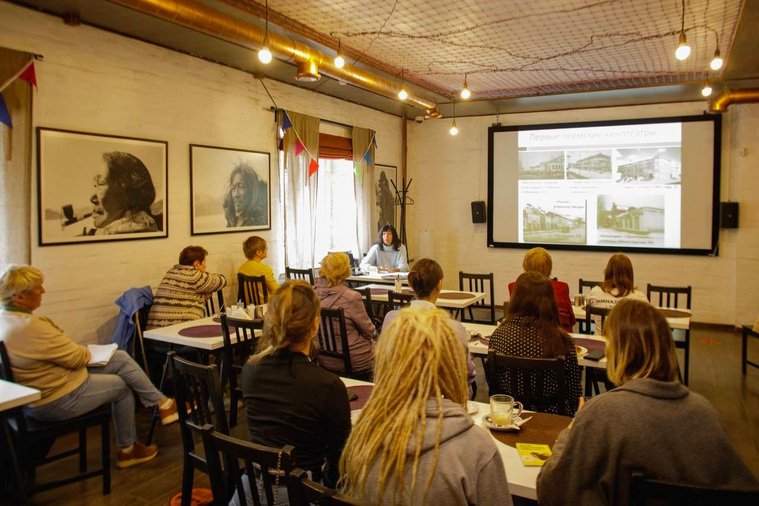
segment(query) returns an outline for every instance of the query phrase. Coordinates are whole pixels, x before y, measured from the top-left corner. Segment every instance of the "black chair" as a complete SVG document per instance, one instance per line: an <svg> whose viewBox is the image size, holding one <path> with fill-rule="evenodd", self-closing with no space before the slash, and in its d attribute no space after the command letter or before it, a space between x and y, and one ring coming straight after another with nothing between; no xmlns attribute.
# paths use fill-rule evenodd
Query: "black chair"
<svg viewBox="0 0 759 506"><path fill-rule="evenodd" d="M143 330L147 325L147 320L151 306L142 306L133 316L133 320L135 324L135 329L133 334L131 354L139 364L141 362L146 375L150 376L150 372L148 356L144 343Z"/></svg>
<svg viewBox="0 0 759 506"><path fill-rule="evenodd" d="M37 492L47 490L102 475L102 493L107 496L111 491L110 458L110 431L111 411L109 405L105 405L80 416L68 420L56 422L42 422L24 417L23 408L19 407L6 411L0 419L5 421L4 431L11 431L20 469L29 473L33 479L36 471L36 467L74 455L79 455L79 475L40 484L33 484L31 492ZM101 456L102 468L91 471L87 471L87 429L100 425L101 433ZM79 447L49 456L46 456L57 437L78 432L79 440ZM8 353L4 342L0 341L0 379L10 382L15 382ZM41 447L42 451L33 451ZM20 490L22 497L24 491Z"/></svg>
<svg viewBox="0 0 759 506"><path fill-rule="evenodd" d="M675 506L684 505L693 506L740 505L759 504L759 487L748 489L741 489L721 487L711 488L702 486L671 482L662 480L647 478L641 473L635 472L631 476L630 499L630 505L635 506L658 505L656 506L669 505Z"/></svg>
<svg viewBox="0 0 759 506"><path fill-rule="evenodd" d="M387 306L388 310L398 310L409 305L414 300L414 296L410 294L401 293L393 291L388 291L388 304Z"/></svg>
<svg viewBox="0 0 759 506"><path fill-rule="evenodd" d="M214 500L213 505L226 506L236 491L243 505L246 500L242 481L245 471L250 481L250 490L255 506L262 505L255 477L260 476L263 482L266 504L271 505L276 504L275 496L278 486L287 486L290 474L294 468L293 446L288 445L280 449L255 444L225 435L215 430L211 424L205 424L201 430ZM241 460L245 465L240 465Z"/></svg>
<svg viewBox="0 0 759 506"><path fill-rule="evenodd" d="M170 369L174 385L175 401L179 407L190 405L190 414L184 409L178 409L180 431L183 445L182 506L188 506L191 502L194 474L196 469L207 474L209 473L206 459L196 451L194 433L207 424L212 424L216 430L224 434L229 434L229 428L224 407L220 379L217 366L198 364L178 357L173 350L169 355Z"/></svg>
<svg viewBox="0 0 759 506"><path fill-rule="evenodd" d="M583 280L581 277L579 280L579 287L578 294L584 294L584 288L588 288L591 289L596 286L600 285L603 282L599 281L595 281Z"/></svg>
<svg viewBox="0 0 759 506"><path fill-rule="evenodd" d="M595 332L595 325L600 324L602 329L606 318L611 310L610 308L605 308L594 306L588 304L585 309L585 314L586 312L584 323L585 323L584 334L593 335Z"/></svg>
<svg viewBox="0 0 759 506"><path fill-rule="evenodd" d="M372 302L371 290L368 286L363 288L354 288L352 289L361 294L364 306L367 314L374 324L377 329L381 329L383 318L376 315L373 300Z"/></svg>
<svg viewBox="0 0 759 506"><path fill-rule="evenodd" d="M221 383L224 388L229 382L230 390L230 427L235 427L237 423L238 402L242 399L242 386L239 379L242 372L242 368L250 356L257 352L258 342L255 332L263 328L263 320L246 320L230 318L223 312L220 317L223 339L223 350L222 377ZM231 334L230 328L234 330L234 340Z"/></svg>
<svg viewBox="0 0 759 506"><path fill-rule="evenodd" d="M212 316L220 313L224 311L225 306L225 302L222 289L215 291L216 295L217 301L214 301L213 293L209 298L205 300L205 308L206 316Z"/></svg>
<svg viewBox="0 0 759 506"><path fill-rule="evenodd" d="M256 277L254 276L248 276L238 273L238 299L244 302L246 306L252 304L257 306L268 303L269 296L265 276Z"/></svg>
<svg viewBox="0 0 759 506"><path fill-rule="evenodd" d="M297 279L307 281L313 287L315 283L313 269L298 269L287 267L285 267L285 271L286 279L291 280Z"/></svg>
<svg viewBox="0 0 759 506"><path fill-rule="evenodd" d="M487 380L490 390L490 395L501 393L510 395L523 404L526 409L544 412L551 406L558 406L559 414L566 416L572 415L566 410L567 400L565 363L565 356L554 358L530 358L505 355L489 349L487 368ZM551 373L555 374L558 387L555 395L546 396L546 380ZM500 387L497 375L498 369L508 369L509 386L506 390Z"/></svg>
<svg viewBox="0 0 759 506"><path fill-rule="evenodd" d="M321 316L317 336L317 340L319 344L319 355L339 359L343 361L344 367L344 372L332 371L341 376L352 377L353 373L349 350L349 346L343 308L322 308L320 315Z"/></svg>
<svg viewBox="0 0 759 506"><path fill-rule="evenodd" d="M489 294L487 300L482 300L470 306L461 312L461 321L476 323L483 323L492 325L496 325L494 294L494 277L493 273L485 274L478 274L466 273L459 271L459 288L461 291L482 292ZM489 311L490 315L490 319L479 320L474 317L473 309L484 309ZM465 317L468 309L469 318Z"/></svg>
<svg viewBox="0 0 759 506"><path fill-rule="evenodd" d="M676 309L683 308L682 302L682 298L686 299L684 308L690 310L691 308L692 286L678 287L656 286L648 283L647 288L647 297L650 303L659 307ZM688 386L689 378L689 359L690 337L690 328L684 330L684 340L674 339L675 347L684 349L684 360L683 383ZM673 332L673 339L677 334L676 329Z"/></svg>
<svg viewBox="0 0 759 506"><path fill-rule="evenodd" d="M291 472L288 487L289 502L291 506L309 506L313 505L326 506L359 506L365 504L347 496L339 493L334 489L325 486L309 479L306 471L296 468Z"/></svg>
<svg viewBox="0 0 759 506"><path fill-rule="evenodd" d="M759 338L759 333L754 331L751 326L744 325L742 328L742 374L746 376L747 365L751 365L752 367L759 368L759 364L748 360L747 354L748 350L748 337Z"/></svg>
<svg viewBox="0 0 759 506"><path fill-rule="evenodd" d="M606 318L612 309L608 308L602 308L588 304L585 309L586 315L581 328L581 333L591 335L595 335L595 330L594 325L600 325L602 329ZM599 381L603 381L607 390L612 389L613 385L608 380L605 371L597 369L593 367L585 367L585 397L589 397L600 394Z"/></svg>

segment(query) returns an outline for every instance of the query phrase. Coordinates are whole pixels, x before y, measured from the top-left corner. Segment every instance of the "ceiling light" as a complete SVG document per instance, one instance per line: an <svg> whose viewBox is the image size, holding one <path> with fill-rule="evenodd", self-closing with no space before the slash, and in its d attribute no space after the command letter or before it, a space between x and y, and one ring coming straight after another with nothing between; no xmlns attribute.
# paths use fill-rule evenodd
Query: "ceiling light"
<svg viewBox="0 0 759 506"><path fill-rule="evenodd" d="M345 63L345 61L342 55L341 48L341 42L339 38L338 40L338 49L337 54L334 60L334 64L336 68L340 69L344 67Z"/></svg>
<svg viewBox="0 0 759 506"><path fill-rule="evenodd" d="M449 132L450 132L450 135L454 136L458 134L459 131L456 125L456 123L455 118L452 123L452 125Z"/></svg>
<svg viewBox="0 0 759 506"><path fill-rule="evenodd" d="M675 54L677 59L682 61L688 58L690 54L691 50L690 46L687 43L685 33L681 31L679 39L679 45L677 49Z"/></svg>
<svg viewBox="0 0 759 506"><path fill-rule="evenodd" d="M401 89L398 94L398 98L403 101L404 101L408 98L408 94L405 88L404 74L404 70L402 68L401 76L402 82Z"/></svg>
<svg viewBox="0 0 759 506"><path fill-rule="evenodd" d="M724 61L721 57L719 48L718 47L715 51L714 56L710 63L710 68L715 71L720 69L723 65Z"/></svg>
<svg viewBox="0 0 759 506"><path fill-rule="evenodd" d="M467 85L467 76L465 75L463 86L462 91L461 89L460 95L462 99L469 99L471 95L471 93Z"/></svg>
<svg viewBox="0 0 759 506"><path fill-rule="evenodd" d="M268 6L268 0L266 0L265 23L265 35L263 43L263 47L258 51L258 57L261 63L266 64L270 63L272 59L272 54L269 49L268 44L268 13L269 15Z"/></svg>
<svg viewBox="0 0 759 506"><path fill-rule="evenodd" d="M708 80L707 80L702 90L701 89L701 94L705 97L711 96L712 92L712 88Z"/></svg>

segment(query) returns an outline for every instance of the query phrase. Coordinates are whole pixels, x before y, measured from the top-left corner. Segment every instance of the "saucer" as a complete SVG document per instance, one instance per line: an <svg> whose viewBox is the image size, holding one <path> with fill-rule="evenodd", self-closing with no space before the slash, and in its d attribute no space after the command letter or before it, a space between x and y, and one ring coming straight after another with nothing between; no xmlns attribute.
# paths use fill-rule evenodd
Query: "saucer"
<svg viewBox="0 0 759 506"><path fill-rule="evenodd" d="M588 349L585 347L577 345L575 345L576 353L578 358L581 358L588 354Z"/></svg>
<svg viewBox="0 0 759 506"><path fill-rule="evenodd" d="M501 425L493 423L490 415L488 414L483 417L482 425L487 428L497 431L517 431L521 430L520 427L523 422L520 417L515 418L510 425Z"/></svg>
<svg viewBox="0 0 759 506"><path fill-rule="evenodd" d="M471 415L475 414L479 411L479 407L475 402L471 401L467 401L467 413Z"/></svg>

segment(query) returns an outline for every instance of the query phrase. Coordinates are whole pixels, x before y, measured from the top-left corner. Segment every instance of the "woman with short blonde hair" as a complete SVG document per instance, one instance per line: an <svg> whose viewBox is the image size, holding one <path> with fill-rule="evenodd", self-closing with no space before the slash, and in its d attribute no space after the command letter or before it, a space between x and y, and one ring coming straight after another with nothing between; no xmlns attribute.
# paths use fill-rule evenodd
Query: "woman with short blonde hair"
<svg viewBox="0 0 759 506"><path fill-rule="evenodd" d="M370 504L512 504L501 457L489 433L476 425L466 411L467 388L465 355L460 352L458 339L448 322L450 316L438 309L404 308L383 333L378 345L374 389L346 444L341 461L342 486L345 493Z"/></svg>
<svg viewBox="0 0 759 506"><path fill-rule="evenodd" d="M320 276L326 279L329 287L334 287L343 283L351 274L351 267L349 257L344 253L335 252L337 253L331 253L324 257L321 263L320 272Z"/></svg>
<svg viewBox="0 0 759 506"><path fill-rule="evenodd" d="M709 488L722 487L744 488L757 486L757 482L733 447L719 414L707 400L677 381L677 362L671 332L664 316L647 302L623 298L612 310L603 329L606 335L609 377L618 387L592 399L580 409L570 427L562 431L553 447L553 454L544 464L537 481L538 499L541 505L566 504L629 504L631 475L635 471L660 480Z"/></svg>

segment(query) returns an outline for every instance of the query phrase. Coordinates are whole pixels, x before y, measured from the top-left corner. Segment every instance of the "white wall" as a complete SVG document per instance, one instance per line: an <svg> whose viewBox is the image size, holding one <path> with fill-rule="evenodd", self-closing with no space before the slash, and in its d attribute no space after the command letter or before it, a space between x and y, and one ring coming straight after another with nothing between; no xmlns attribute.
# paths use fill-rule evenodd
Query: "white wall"
<svg viewBox="0 0 759 506"><path fill-rule="evenodd" d="M457 288L458 271L477 272L495 272L496 302L500 303L508 298L507 285L521 273L522 258L526 250L487 248L487 224L471 224L470 201L487 200L488 127L496 121L495 117L457 118L459 133L456 137L449 136L450 119L432 120L419 124L409 122L408 174L413 180L411 192L416 204L408 208L409 247L411 257L431 256L438 260L447 274L444 284L446 288ZM744 324L753 322L759 310L759 105L733 105L723 117L722 199L740 202L740 229L720 231L719 257L631 254L637 285L644 290L647 283L678 286L693 285L694 321L727 324ZM502 114L499 119L503 125L551 123L623 118L637 118L702 114L707 102L607 108L521 114ZM557 251L553 253L554 275L569 284L572 293L576 292L579 278L598 280L610 254L606 253Z"/></svg>
<svg viewBox="0 0 759 506"><path fill-rule="evenodd" d="M39 90L35 93L33 124L37 126L163 140L169 142L169 237L165 239L39 247L37 243L36 182L29 203L32 208L32 264L44 271L47 292L38 313L50 316L78 342L108 342L118 313L113 301L126 289L133 286L157 286L166 270L175 263L182 247L197 243L209 250L208 269L233 278L243 258L241 243L250 233L190 236L189 143L271 152L272 230L260 233L269 243L269 262L278 274L284 267L275 134L271 101L260 83L249 74L87 26L68 27L59 19L3 2L0 6L0 46L45 55L36 65ZM398 117L272 81L265 81L278 106L337 122L374 129L378 137L377 163L401 166L401 121ZM31 166L36 174L36 159Z"/></svg>

